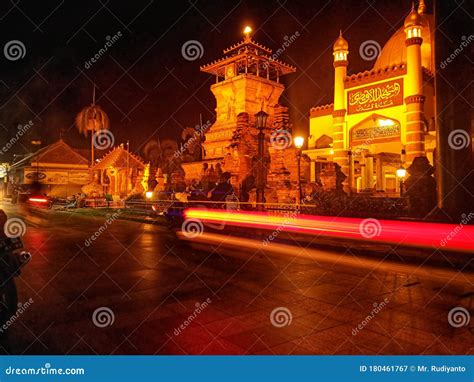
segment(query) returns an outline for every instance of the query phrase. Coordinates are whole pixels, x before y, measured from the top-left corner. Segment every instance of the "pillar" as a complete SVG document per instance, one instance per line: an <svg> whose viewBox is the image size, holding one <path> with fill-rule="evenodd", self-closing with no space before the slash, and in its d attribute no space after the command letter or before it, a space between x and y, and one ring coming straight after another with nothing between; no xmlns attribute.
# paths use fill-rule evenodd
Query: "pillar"
<svg viewBox="0 0 474 382"><path fill-rule="evenodd" d="M422 36L422 30L423 16L415 10L413 5L411 11L405 20L404 25L405 36L407 73L404 82L405 86L406 124L406 134L405 138L406 148L406 159L407 165L411 164L414 158L425 155L424 138L424 104L425 98L423 94L421 45L423 41Z"/></svg>
<svg viewBox="0 0 474 382"><path fill-rule="evenodd" d="M333 47L334 65L335 76L334 77L334 100L333 123L333 150L334 152L333 159L341 168L341 170L347 177L343 183L344 192L350 192L349 161L350 159L345 135L346 125L345 119L346 113L346 101L344 83L347 73L348 62L347 57L349 53L348 48L348 43L343 37L341 32Z"/></svg>

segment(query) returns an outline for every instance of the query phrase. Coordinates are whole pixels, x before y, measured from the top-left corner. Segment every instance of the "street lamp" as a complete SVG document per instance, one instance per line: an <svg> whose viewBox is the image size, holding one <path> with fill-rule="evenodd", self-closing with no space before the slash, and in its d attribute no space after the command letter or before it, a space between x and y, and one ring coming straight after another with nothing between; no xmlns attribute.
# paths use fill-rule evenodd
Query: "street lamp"
<svg viewBox="0 0 474 382"><path fill-rule="evenodd" d="M403 195L404 187L404 179L406 176L407 171L406 170L402 164L396 171L396 175L399 180L400 184L400 197L404 196Z"/></svg>
<svg viewBox="0 0 474 382"><path fill-rule="evenodd" d="M300 136L296 136L293 140L295 146L297 150L297 185L298 189L297 196L297 206L299 207L301 203L302 196L301 181L301 159L302 149L304 142L304 138Z"/></svg>
<svg viewBox="0 0 474 382"><path fill-rule="evenodd" d="M256 195L257 211L263 211L264 193L264 189L263 160L264 142L265 134L263 130L266 126L268 114L261 110L255 116L255 123L256 127L259 131L257 135L258 141L258 159L257 168L256 191Z"/></svg>

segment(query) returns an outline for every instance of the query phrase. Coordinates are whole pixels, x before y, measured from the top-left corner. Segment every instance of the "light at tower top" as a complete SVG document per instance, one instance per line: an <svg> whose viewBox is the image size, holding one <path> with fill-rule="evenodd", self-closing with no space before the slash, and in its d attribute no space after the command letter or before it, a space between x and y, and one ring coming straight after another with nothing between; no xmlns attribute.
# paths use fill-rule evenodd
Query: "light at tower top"
<svg viewBox="0 0 474 382"><path fill-rule="evenodd" d="M281 76L297 71L295 67L279 60L280 53L275 53L270 49L257 42L250 36L252 29L250 26L246 26L243 31L244 35L244 39L228 48L223 51L225 56L208 64L200 67L201 71L215 75L216 79L216 83L236 77L243 76L254 76L273 81L279 82Z"/></svg>
<svg viewBox="0 0 474 382"><path fill-rule="evenodd" d="M245 27L243 32L246 38L249 38L250 33L252 32L252 28L251 27L247 25L246 27Z"/></svg>

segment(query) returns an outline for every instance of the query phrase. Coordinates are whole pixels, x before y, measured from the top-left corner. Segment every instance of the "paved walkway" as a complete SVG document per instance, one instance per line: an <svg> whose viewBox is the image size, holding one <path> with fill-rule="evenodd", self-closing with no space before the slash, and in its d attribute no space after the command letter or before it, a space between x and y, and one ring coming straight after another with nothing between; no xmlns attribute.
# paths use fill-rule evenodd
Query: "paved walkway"
<svg viewBox="0 0 474 382"><path fill-rule="evenodd" d="M32 354L473 354L473 323L457 328L448 322L449 311L459 306L472 312L474 288L472 275L453 272L452 277L418 276L409 271L390 266L374 271L365 260L350 253L321 251L321 256L333 256L335 261L322 261L316 256L304 257L302 247L285 256L276 255L264 249L252 252L235 246L229 248L216 243L197 248L180 241L163 227L119 220L90 217L54 212L46 212L35 216L24 217L28 227L23 240L33 253L33 259L18 281L20 301L33 300L10 328L10 352ZM361 261L360 267L352 266L346 259Z"/></svg>

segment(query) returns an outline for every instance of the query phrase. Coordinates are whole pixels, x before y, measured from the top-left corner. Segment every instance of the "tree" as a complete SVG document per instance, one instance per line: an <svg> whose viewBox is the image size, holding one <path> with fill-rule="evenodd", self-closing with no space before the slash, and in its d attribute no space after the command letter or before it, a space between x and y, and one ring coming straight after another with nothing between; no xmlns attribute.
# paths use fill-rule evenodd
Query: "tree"
<svg viewBox="0 0 474 382"><path fill-rule="evenodd" d="M87 133L91 132L91 167L94 163L94 134L98 131L104 129L109 129L109 119L106 113L100 106L95 104L95 85L94 87L93 96L93 100L91 105L84 108L77 114L75 120L75 124L80 133L87 137Z"/></svg>

